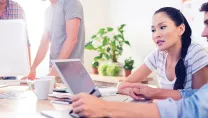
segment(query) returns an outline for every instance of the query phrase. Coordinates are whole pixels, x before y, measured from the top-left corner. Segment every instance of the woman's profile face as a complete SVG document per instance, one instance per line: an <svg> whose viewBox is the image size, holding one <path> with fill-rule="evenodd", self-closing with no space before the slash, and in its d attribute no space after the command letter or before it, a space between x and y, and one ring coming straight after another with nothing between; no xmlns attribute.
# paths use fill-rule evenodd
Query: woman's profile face
<svg viewBox="0 0 208 118"><path fill-rule="evenodd" d="M152 32L152 38L154 42L158 48L158 50L162 51L170 49L170 48L178 43L180 43L181 39L181 35L184 33L181 33L181 26L179 26L177 27L172 19L164 12L159 12L154 15L152 19L152 28L151 26Z"/></svg>

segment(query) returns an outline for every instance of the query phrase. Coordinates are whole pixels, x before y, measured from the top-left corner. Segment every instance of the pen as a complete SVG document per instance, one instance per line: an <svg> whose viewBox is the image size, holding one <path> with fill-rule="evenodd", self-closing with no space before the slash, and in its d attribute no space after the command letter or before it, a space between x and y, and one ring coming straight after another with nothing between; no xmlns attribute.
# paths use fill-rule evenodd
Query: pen
<svg viewBox="0 0 208 118"><path fill-rule="evenodd" d="M96 87L94 88L93 89L89 94L92 94L90 95L94 94L95 90L96 92ZM68 113L71 114L73 113L73 110L72 110Z"/></svg>

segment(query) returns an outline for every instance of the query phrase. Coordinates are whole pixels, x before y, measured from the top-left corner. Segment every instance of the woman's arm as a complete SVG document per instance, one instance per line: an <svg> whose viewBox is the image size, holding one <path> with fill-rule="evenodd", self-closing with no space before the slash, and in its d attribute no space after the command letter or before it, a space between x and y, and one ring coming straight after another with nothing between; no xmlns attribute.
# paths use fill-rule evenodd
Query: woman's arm
<svg viewBox="0 0 208 118"><path fill-rule="evenodd" d="M152 88L156 90L153 92L154 94L152 97L152 99L162 99L171 98L175 100L179 100L183 97L181 97L181 93L177 90L173 90L158 88Z"/></svg>
<svg viewBox="0 0 208 118"><path fill-rule="evenodd" d="M124 90L128 88L132 88L131 89L129 93L132 98L136 99L140 99L139 97L143 97L147 99L165 99L170 97L171 98L175 100L177 100L181 99L181 95L180 91L176 90L165 89L159 88L153 88L143 84L139 83L134 83L130 84L123 86L120 87L121 90ZM135 94L136 96L134 96ZM137 95L138 97L136 97Z"/></svg>
<svg viewBox="0 0 208 118"><path fill-rule="evenodd" d="M129 86L127 85L132 84L142 82L142 80L144 80L151 72L151 70L144 64L142 64L139 68L130 75L123 81L125 82L119 83L117 87L118 87L118 93L128 95L130 95L129 92L130 94L130 90L131 88L120 89L124 86Z"/></svg>
<svg viewBox="0 0 208 118"><path fill-rule="evenodd" d="M142 64L139 68L126 78L125 82L135 83L138 82L142 82L142 80L143 80L150 74L151 74L152 71L144 64Z"/></svg>

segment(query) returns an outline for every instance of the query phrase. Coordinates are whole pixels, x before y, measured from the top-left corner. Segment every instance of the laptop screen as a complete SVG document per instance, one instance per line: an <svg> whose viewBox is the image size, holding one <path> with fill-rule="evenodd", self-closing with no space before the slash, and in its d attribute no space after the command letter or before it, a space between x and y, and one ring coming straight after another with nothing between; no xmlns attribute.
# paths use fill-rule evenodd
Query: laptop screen
<svg viewBox="0 0 208 118"><path fill-rule="evenodd" d="M73 93L76 94L83 92L89 93L90 92L96 87L94 83L86 70L81 62L82 61L76 60L77 61L67 60L69 61L55 62L55 63L59 70L61 75L68 85ZM98 95L99 91L95 92L95 95Z"/></svg>

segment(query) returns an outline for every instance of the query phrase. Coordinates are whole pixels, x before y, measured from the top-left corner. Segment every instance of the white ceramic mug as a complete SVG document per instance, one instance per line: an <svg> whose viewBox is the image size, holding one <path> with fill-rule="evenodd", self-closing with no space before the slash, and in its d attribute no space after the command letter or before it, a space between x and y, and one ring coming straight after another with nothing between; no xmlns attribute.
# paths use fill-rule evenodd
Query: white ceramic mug
<svg viewBox="0 0 208 118"><path fill-rule="evenodd" d="M50 81L48 80L38 79L34 81L35 95L36 93L37 98L41 100L48 99L49 89L50 85Z"/></svg>
<svg viewBox="0 0 208 118"><path fill-rule="evenodd" d="M55 76L41 76L43 77L39 77L39 79L44 80L49 80L50 82L49 93L52 93L54 88L55 82Z"/></svg>

